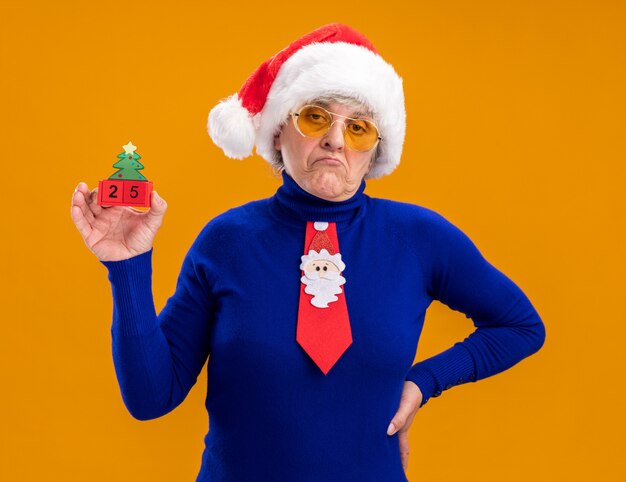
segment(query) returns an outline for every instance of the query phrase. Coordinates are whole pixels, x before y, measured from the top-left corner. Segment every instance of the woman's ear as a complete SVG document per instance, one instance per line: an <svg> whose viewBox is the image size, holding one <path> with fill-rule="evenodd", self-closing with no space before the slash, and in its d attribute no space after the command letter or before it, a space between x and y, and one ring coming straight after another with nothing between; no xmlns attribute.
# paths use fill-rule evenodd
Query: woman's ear
<svg viewBox="0 0 626 482"><path fill-rule="evenodd" d="M280 137L280 133L274 136L274 148L278 151L282 150L281 149Z"/></svg>

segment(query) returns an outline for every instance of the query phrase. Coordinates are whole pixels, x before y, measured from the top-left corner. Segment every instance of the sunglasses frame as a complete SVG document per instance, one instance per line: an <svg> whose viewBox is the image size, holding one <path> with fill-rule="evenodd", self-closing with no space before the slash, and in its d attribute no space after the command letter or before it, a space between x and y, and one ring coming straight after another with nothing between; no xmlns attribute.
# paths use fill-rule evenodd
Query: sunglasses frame
<svg viewBox="0 0 626 482"><path fill-rule="evenodd" d="M333 125L339 119L332 120L333 116L354 121L365 121L373 125L377 133L377 139L373 146L366 150L358 150L350 147L346 138L347 134L346 133L347 131L345 122L343 123L344 129L343 127L344 141L346 142L346 146L351 150L357 152L368 152L375 148L383 139L380 135L380 131L375 123L369 119L361 118L354 118L334 113L321 106L313 104L306 104L300 108L297 112L290 112L290 115L293 119L294 126L298 133L304 137L314 139L322 138L329 132ZM300 129L298 125L298 119L302 111L308 107L314 107L322 110L330 115L331 119L330 125L326 131L322 133L319 137L315 137L304 134Z"/></svg>

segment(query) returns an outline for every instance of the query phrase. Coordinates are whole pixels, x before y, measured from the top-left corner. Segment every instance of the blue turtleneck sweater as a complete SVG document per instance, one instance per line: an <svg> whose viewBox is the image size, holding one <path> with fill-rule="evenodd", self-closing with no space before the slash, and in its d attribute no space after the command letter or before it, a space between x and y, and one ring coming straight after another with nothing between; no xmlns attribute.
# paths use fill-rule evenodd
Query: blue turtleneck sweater
<svg viewBox="0 0 626 482"><path fill-rule="evenodd" d="M401 462L397 435L387 437L386 430L398 407L405 379L419 385L425 401L456 385L485 378L506 369L538 350L544 342L544 325L528 299L514 283L485 260L467 236L435 212L419 206L371 198L364 194L365 182L351 199L336 203L321 200L303 191L286 173L275 196L232 209L209 222L192 245L184 261L175 292L158 316L155 311L151 287L151 252L124 261L106 262L113 291L114 307L112 331L114 363L124 401L131 414L142 421L167 414L183 401L209 357L206 405L210 423L197 481L267 482L393 482L406 481ZM295 340L301 272L299 268L307 221L336 222L346 281L344 288L354 342L325 376ZM427 307L436 299L471 318L476 328L469 337L440 354L412 366Z"/></svg>

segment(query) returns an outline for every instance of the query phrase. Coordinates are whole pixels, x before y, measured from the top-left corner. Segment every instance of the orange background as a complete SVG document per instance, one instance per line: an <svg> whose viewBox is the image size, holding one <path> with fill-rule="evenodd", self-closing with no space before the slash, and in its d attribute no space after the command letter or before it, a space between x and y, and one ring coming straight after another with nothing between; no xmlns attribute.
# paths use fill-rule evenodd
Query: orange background
<svg viewBox="0 0 626 482"><path fill-rule="evenodd" d="M129 140L139 147L146 174L170 206L156 243L154 289L158 309L173 290L183 256L202 226L218 212L273 193L280 182L258 156L242 162L227 160L204 131L208 110L221 98L234 92L260 63L294 39L324 23L341 20L364 32L404 78L407 102L408 130L402 164L390 177L368 183L368 194L424 205L443 214L473 239L485 256L520 285L537 308L547 326L547 343L539 353L499 376L454 388L420 410L411 429L410 481L626 481L623 453L625 425L624 404L626 256L625 202L626 6L622 1L419 1L410 7L406 1L311 2L207 2L41 1L5 2L0 10L0 150L2 154L1 315L0 479L8 481L192 481L197 473L208 419L204 410L205 372L183 405L167 416L150 422L135 421L124 409L114 374L110 346L111 298L105 268L88 252L69 218L70 196L81 179L93 186L111 174L115 157ZM464 316L436 303L429 310L417 360L435 354L470 332L472 325Z"/></svg>

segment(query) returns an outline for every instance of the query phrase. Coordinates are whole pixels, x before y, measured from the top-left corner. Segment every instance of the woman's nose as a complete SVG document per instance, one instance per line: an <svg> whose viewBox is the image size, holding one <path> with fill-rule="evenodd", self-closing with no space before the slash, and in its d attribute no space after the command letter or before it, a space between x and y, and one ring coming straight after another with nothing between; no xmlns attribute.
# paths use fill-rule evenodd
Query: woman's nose
<svg viewBox="0 0 626 482"><path fill-rule="evenodd" d="M329 130L322 139L323 146L335 150L342 150L344 146L344 122L340 120L334 120Z"/></svg>

